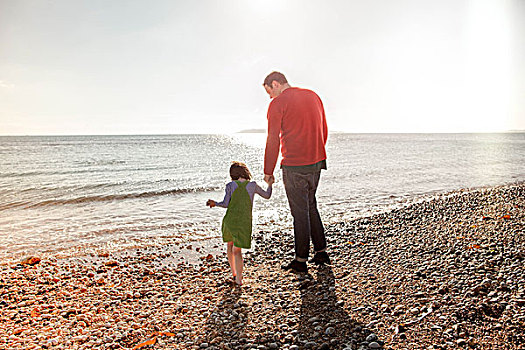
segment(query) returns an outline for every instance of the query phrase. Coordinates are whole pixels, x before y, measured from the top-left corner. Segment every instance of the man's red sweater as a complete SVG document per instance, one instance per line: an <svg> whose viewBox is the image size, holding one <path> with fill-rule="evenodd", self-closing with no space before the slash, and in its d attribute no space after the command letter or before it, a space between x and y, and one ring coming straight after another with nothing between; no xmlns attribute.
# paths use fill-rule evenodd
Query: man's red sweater
<svg viewBox="0 0 525 350"><path fill-rule="evenodd" d="M326 159L325 145L327 140L328 133L326 119L322 101L314 91L292 87L286 89L271 101L268 110L268 134L265 151L264 170L265 175L272 175L277 161L280 146L281 146L282 160L281 164L285 166L294 166L311 165Z"/></svg>

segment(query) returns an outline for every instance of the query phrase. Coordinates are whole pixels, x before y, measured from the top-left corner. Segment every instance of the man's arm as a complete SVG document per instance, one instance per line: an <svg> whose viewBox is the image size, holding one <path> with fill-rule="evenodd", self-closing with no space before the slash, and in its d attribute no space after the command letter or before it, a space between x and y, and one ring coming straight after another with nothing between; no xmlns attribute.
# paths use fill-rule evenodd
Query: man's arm
<svg viewBox="0 0 525 350"><path fill-rule="evenodd" d="M327 125L325 113L323 108L323 131L324 143L326 146L328 135L328 130Z"/></svg>
<svg viewBox="0 0 525 350"><path fill-rule="evenodd" d="M273 175L274 170L277 162L280 146L280 137L282 116L275 106L272 102L269 107L268 114L268 133L265 151L264 164L264 175Z"/></svg>
<svg viewBox="0 0 525 350"><path fill-rule="evenodd" d="M322 118L323 132L323 136L324 144L326 145L327 140L328 136L328 131L326 117L324 107L321 99L317 96L318 97L322 112Z"/></svg>

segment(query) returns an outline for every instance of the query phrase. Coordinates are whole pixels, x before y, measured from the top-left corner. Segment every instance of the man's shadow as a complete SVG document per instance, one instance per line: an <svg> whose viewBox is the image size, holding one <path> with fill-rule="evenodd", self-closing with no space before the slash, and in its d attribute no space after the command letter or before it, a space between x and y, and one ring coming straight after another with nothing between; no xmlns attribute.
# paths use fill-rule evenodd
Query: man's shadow
<svg viewBox="0 0 525 350"><path fill-rule="evenodd" d="M344 300L338 300L336 294L335 278L331 267L325 265L313 270L313 274L302 283L300 287L301 297L302 301L299 328L295 343L302 348L325 349L343 349L347 347L351 349L356 349L358 345L366 339L366 334L362 333L364 329L363 325L352 319L344 309Z"/></svg>
<svg viewBox="0 0 525 350"><path fill-rule="evenodd" d="M242 288L232 286L223 288L219 300L213 309L212 309L205 326L205 332L203 341L208 343L210 347L225 346L231 349L240 348L246 339L245 333L245 329L248 322L248 313L246 309L246 304L239 302L243 292Z"/></svg>

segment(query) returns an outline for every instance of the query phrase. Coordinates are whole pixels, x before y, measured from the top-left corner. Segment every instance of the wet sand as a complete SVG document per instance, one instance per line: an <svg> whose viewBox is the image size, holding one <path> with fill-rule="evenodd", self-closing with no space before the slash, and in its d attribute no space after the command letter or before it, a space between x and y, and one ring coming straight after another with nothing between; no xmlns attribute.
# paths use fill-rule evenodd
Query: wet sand
<svg viewBox="0 0 525 350"><path fill-rule="evenodd" d="M293 257L293 238L290 229L278 230L274 228L254 233L254 248L245 254L245 285L241 288L231 287L227 262L221 242L206 241L184 245L174 245L67 259L45 259L35 265L17 264L0 267L0 349L374 349L525 349L525 183L498 187L458 191L381 214L326 226L332 265L319 267L310 264L308 274L295 274L280 271L280 265Z"/></svg>

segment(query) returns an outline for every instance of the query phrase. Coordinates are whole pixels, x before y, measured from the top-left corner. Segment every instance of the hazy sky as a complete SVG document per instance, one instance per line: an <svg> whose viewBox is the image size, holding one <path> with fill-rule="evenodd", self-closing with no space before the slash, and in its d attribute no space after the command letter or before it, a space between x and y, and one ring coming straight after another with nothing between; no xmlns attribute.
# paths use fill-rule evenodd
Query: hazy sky
<svg viewBox="0 0 525 350"><path fill-rule="evenodd" d="M91 0L0 0L0 134L94 134L217 133L266 127L266 110L270 100L261 85L265 76L273 70L283 71L292 85L314 89L324 101L330 130L351 132L465 132L525 129L525 0L519 0L340 0L236 0L139 1Z"/></svg>

